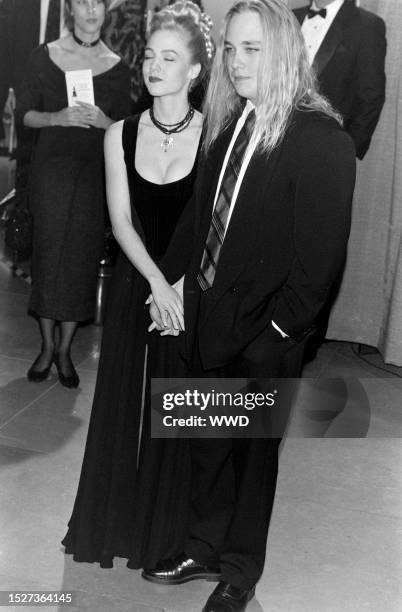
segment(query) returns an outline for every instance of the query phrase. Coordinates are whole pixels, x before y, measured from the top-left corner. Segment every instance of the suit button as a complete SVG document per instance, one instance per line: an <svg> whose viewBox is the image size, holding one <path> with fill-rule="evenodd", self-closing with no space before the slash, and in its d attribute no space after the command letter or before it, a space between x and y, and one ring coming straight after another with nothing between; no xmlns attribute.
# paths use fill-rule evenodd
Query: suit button
<svg viewBox="0 0 402 612"><path fill-rule="evenodd" d="M259 263L262 264L264 263L264 259L260 259Z"/></svg>
<svg viewBox="0 0 402 612"><path fill-rule="evenodd" d="M230 289L230 293L234 294L235 293L237 292L237 288L234 286L233 285Z"/></svg>

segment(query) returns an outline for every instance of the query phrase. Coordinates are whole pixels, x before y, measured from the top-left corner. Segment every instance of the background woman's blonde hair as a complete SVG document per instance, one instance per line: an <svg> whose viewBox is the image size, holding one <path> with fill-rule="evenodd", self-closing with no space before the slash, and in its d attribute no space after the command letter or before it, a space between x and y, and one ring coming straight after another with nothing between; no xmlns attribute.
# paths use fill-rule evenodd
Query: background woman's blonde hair
<svg viewBox="0 0 402 612"><path fill-rule="evenodd" d="M226 15L217 48L204 109L206 116L206 132L203 149L207 151L219 135L241 111L244 101L237 93L230 80L224 48L225 38L230 20L236 15L249 11L256 12L259 16L263 32L263 36L258 78L257 106L259 110L252 139L253 143L259 143L261 149L269 154L279 143L283 137L292 112L296 109L302 109L308 111L320 111L342 123L341 117L317 90L314 74L309 64L304 41L299 23L282 0L238 0Z"/></svg>

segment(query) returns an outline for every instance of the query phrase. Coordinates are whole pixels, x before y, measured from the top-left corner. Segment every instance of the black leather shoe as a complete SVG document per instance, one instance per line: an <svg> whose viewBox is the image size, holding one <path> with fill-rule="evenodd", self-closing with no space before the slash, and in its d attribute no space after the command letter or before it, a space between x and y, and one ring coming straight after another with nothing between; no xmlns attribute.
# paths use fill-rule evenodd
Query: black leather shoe
<svg viewBox="0 0 402 612"><path fill-rule="evenodd" d="M188 556L184 553L174 558L159 561L154 569L144 569L142 573L143 578L155 583L171 585L181 584L196 579L205 579L211 581L216 581L220 579L220 572L219 568L207 566L187 557Z"/></svg>
<svg viewBox="0 0 402 612"><path fill-rule="evenodd" d="M245 612L248 603L253 597L255 592L255 588L248 590L244 590L231 585L227 582L221 581L212 593L202 611L203 612Z"/></svg>
<svg viewBox="0 0 402 612"><path fill-rule="evenodd" d="M79 384L80 380L78 375L72 363L71 364L72 371L70 375L65 375L62 371L58 356L56 353L54 356L54 362L56 366L60 383L64 386L68 388L77 388Z"/></svg>
<svg viewBox="0 0 402 612"><path fill-rule="evenodd" d="M31 367L29 369L27 373L27 377L28 381L37 383L42 382L47 379L53 362L53 357L48 366L44 369L39 371L35 370L35 366L38 360L41 356L41 353L35 360Z"/></svg>

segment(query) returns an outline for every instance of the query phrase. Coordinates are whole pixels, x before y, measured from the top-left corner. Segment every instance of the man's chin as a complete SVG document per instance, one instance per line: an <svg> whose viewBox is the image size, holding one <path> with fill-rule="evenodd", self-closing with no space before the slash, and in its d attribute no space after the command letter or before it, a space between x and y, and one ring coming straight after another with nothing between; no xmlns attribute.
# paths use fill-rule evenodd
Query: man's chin
<svg viewBox="0 0 402 612"><path fill-rule="evenodd" d="M236 91L239 96L245 98L250 99L255 97L255 93L252 89L252 88L248 86L244 83L244 84L238 82L234 82L233 84Z"/></svg>

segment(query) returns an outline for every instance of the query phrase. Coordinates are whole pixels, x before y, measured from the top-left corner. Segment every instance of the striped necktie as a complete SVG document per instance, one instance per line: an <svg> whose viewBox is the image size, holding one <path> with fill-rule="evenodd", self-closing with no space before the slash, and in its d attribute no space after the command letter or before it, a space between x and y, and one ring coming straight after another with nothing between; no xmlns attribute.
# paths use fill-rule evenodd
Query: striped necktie
<svg viewBox="0 0 402 612"><path fill-rule="evenodd" d="M60 19L61 15L60 8L60 0L50 0L49 3L47 19L46 25L45 38L44 42L47 43L56 40L60 37Z"/></svg>
<svg viewBox="0 0 402 612"><path fill-rule="evenodd" d="M221 250L224 240L231 202L244 157L255 123L255 110L253 109L249 114L235 141L224 173L215 207L213 213L199 272L197 278L199 284L202 290L205 291L210 288L213 284Z"/></svg>

